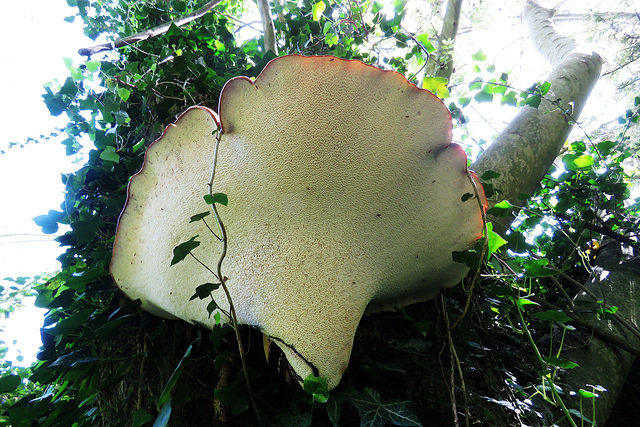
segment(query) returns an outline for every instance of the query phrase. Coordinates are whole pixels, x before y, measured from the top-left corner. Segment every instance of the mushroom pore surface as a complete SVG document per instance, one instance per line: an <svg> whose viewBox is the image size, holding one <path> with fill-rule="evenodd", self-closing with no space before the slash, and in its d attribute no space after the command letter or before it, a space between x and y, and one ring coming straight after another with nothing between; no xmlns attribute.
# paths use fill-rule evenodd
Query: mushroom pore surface
<svg viewBox="0 0 640 427"><path fill-rule="evenodd" d="M254 81L240 76L226 83L220 96L219 115L203 106L189 109L148 149L143 169L131 179L127 204L119 220L111 271L118 286L131 298L140 298L145 309L160 316L175 317L212 327L216 321L206 310L209 300L190 299L198 285L217 280L191 256L171 267L174 247L196 235L200 245L191 253L214 270L223 246L202 221L190 222L190 217L209 209L202 197L208 193L218 122L222 128L213 192L228 194L228 206L217 206L228 234L228 252L221 268L236 309L239 323L255 326L280 346L299 378L312 374L326 377L330 388L337 386L348 364L355 332L364 312L386 309L432 298L444 288L456 285L469 269L452 261L452 252L470 249L482 235L484 196L479 204L471 180L478 180L466 167L466 156L462 148L451 142L451 115L441 101L430 92L418 88L396 72L381 70L358 61L324 57L283 56L272 61ZM212 294L219 306L227 312L229 306L221 288ZM214 231L217 227L212 214L205 219Z"/></svg>

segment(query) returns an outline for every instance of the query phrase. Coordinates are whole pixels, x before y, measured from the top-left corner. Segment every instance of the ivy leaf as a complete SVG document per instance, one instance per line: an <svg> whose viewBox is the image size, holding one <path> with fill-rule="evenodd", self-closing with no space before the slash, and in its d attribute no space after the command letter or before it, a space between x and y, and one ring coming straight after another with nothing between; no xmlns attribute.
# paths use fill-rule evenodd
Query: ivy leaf
<svg viewBox="0 0 640 427"><path fill-rule="evenodd" d="M570 361L566 359L563 359L553 356L549 357L546 357L545 360L546 363L551 366L558 367L564 369L572 369L579 366L577 363Z"/></svg>
<svg viewBox="0 0 640 427"><path fill-rule="evenodd" d="M475 61L484 61L488 58L487 57L483 52L482 50L478 50L475 54L472 55L472 59Z"/></svg>
<svg viewBox="0 0 640 427"><path fill-rule="evenodd" d="M0 378L0 394L5 393L10 393L14 391L20 384L22 380L18 375L7 375Z"/></svg>
<svg viewBox="0 0 640 427"><path fill-rule="evenodd" d="M479 266L480 256L478 252L474 250L466 250L464 251L452 251L452 257L453 261L458 262L464 264L472 269L475 269Z"/></svg>
<svg viewBox="0 0 640 427"><path fill-rule="evenodd" d="M543 321L558 322L564 323L573 320L562 311L548 310L548 311L536 313L533 316Z"/></svg>
<svg viewBox="0 0 640 427"><path fill-rule="evenodd" d="M61 212L53 210L49 210L49 212L45 215L38 216L32 219L36 224L41 227L44 234L52 234L58 231L58 224L65 215Z"/></svg>
<svg viewBox="0 0 640 427"><path fill-rule="evenodd" d="M106 146L104 150L100 153L100 157L102 160L109 161L116 163L119 163L120 157L113 146Z"/></svg>
<svg viewBox="0 0 640 427"><path fill-rule="evenodd" d="M534 260L527 262L524 266L525 272L525 276L530 277L545 277L554 276L559 273L554 269L546 267L549 263L549 259L542 259Z"/></svg>
<svg viewBox="0 0 640 427"><path fill-rule="evenodd" d="M388 422L401 426L422 426L415 414L408 409L409 401L393 401L386 404L382 402L378 391L367 387L366 386L362 393L357 397L349 399L358 410L360 415L361 427L382 427Z"/></svg>
<svg viewBox="0 0 640 427"><path fill-rule="evenodd" d="M539 304L535 302L525 298L519 298L515 300L516 305L521 309L526 306L531 305L539 305Z"/></svg>
<svg viewBox="0 0 640 427"><path fill-rule="evenodd" d="M509 91L504 95L502 96L500 101L501 105L516 106L517 106L517 102L516 93L515 91Z"/></svg>
<svg viewBox="0 0 640 427"><path fill-rule="evenodd" d="M201 300L208 298L212 292L219 288L220 283L206 283L195 288L196 293L192 295L189 301L191 301L197 298Z"/></svg>
<svg viewBox="0 0 640 427"><path fill-rule="evenodd" d="M493 100L493 94L488 92L484 90L478 92L474 95L474 99L478 102L492 102Z"/></svg>
<svg viewBox="0 0 640 427"><path fill-rule="evenodd" d="M321 403L326 403L329 398L329 394L326 377L317 377L311 374L304 379L303 389L313 397L314 401Z"/></svg>
<svg viewBox="0 0 640 427"><path fill-rule="evenodd" d="M213 300L209 302L209 303L207 306L207 311L210 317L217 308L217 305L215 301Z"/></svg>
<svg viewBox="0 0 640 427"><path fill-rule="evenodd" d="M481 179L483 181L484 181L500 177L501 175L500 173L490 170L489 170L482 174Z"/></svg>
<svg viewBox="0 0 640 427"><path fill-rule="evenodd" d="M189 223L197 222L197 221L201 220L209 215L210 215L211 212L209 211L205 211L207 212L204 212L191 216Z"/></svg>
<svg viewBox="0 0 640 427"><path fill-rule="evenodd" d="M428 90L440 98L446 98L450 96L448 89L447 90L448 79L443 77L424 77L422 88Z"/></svg>
<svg viewBox="0 0 640 427"><path fill-rule="evenodd" d="M350 399L352 403L358 410L360 415L361 427L382 427L386 424L387 420L385 412L378 391L367 387L365 387L362 393L358 397Z"/></svg>
<svg viewBox="0 0 640 427"><path fill-rule="evenodd" d="M228 203L228 197L226 194L222 193L216 193L212 194L208 194L204 196L204 199L206 203L212 205L216 203L222 204L222 205L226 206Z"/></svg>
<svg viewBox="0 0 640 427"><path fill-rule="evenodd" d="M197 248L200 244L200 242L195 240L198 236L198 234L189 240L179 245L173 249L173 257L170 265L172 266L183 260L186 256L190 254L193 249Z"/></svg>
<svg viewBox="0 0 640 427"><path fill-rule="evenodd" d="M416 415L408 409L408 405L412 402L409 401L398 401L394 402L386 403L385 408L388 414L388 418L391 423L395 425L402 426L422 426Z"/></svg>
<svg viewBox="0 0 640 427"><path fill-rule="evenodd" d="M337 35L334 33L327 33L325 37L325 43L330 47L331 47L337 44L339 40Z"/></svg>
<svg viewBox="0 0 640 427"><path fill-rule="evenodd" d="M508 215L514 208L509 201L503 200L487 210L486 214L495 216L500 217L504 217Z"/></svg>
<svg viewBox="0 0 640 427"><path fill-rule="evenodd" d="M322 0L318 2L312 5L312 18L314 21L318 21L326 8L326 5Z"/></svg>
<svg viewBox="0 0 640 427"><path fill-rule="evenodd" d="M489 222L487 225L488 236L487 251L487 259L489 259L490 255L496 252L499 248L508 242L498 234L493 231L493 224Z"/></svg>

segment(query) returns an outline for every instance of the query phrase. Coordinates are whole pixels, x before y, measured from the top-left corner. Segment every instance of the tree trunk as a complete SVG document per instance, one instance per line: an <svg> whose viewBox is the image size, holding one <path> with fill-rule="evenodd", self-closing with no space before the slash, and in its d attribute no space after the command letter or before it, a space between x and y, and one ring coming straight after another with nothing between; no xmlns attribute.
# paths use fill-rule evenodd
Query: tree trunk
<svg viewBox="0 0 640 427"><path fill-rule="evenodd" d="M582 399L582 413L591 419L593 412L598 426L604 426L623 387L626 378L635 359L632 355L594 336L586 346L574 347L562 356L576 363L580 366L566 372L564 392L583 390L594 392L590 385L605 387L606 392L595 392L601 396L594 400ZM584 287L599 299L604 301L607 307L618 306L617 314L629 320L636 329L640 323L640 305L638 301L638 295L640 291L640 258L632 256L632 251L616 242L604 246L599 252L593 273ZM596 314L591 312L600 306L584 291L575 298L575 305L588 313L580 316L620 338L633 347L640 348L640 337L614 320L598 320ZM578 407L579 401L576 397L574 407Z"/></svg>
<svg viewBox="0 0 640 427"><path fill-rule="evenodd" d="M438 50L434 58L430 57L425 72L425 76L430 76L443 77L449 80L453 71L453 54L454 42L457 34L462 4L462 0L448 0L441 31L438 37Z"/></svg>
<svg viewBox="0 0 640 427"><path fill-rule="evenodd" d="M526 105L496 139L478 158L470 167L480 175L489 170L497 172L502 175L494 181L494 185L503 192L501 197L518 206L520 194L532 194L556 158L581 112L593 87L600 76L602 58L596 53L577 53L564 49L561 56L553 55L553 61L558 63L546 80L551 83L551 89L537 109ZM561 47L569 44L565 37L559 36L555 31L549 19L541 19L536 3L528 2L525 13L535 45L543 48L542 55L555 52L553 43L560 43ZM503 232L514 218L490 218L495 225L500 224Z"/></svg>
<svg viewBox="0 0 640 427"><path fill-rule="evenodd" d="M275 38L275 30L270 6L268 0L257 0L257 2L263 28L263 32L264 44L265 53L270 50L277 55L278 53Z"/></svg>
<svg viewBox="0 0 640 427"><path fill-rule="evenodd" d="M558 35L551 21L554 11L542 8L529 0L524 14L530 28L534 45L550 61L554 68L548 79L552 88L538 108L525 107L479 158L470 167L480 174L492 169L502 175L493 184L504 192L501 197L517 205L521 193L532 194L563 146L573 124L578 118L594 85L599 77L602 61L598 54L577 52L580 46L572 39ZM578 368L567 371L564 378L565 392L579 390L594 391L589 385L599 385L609 390L593 401L582 399L582 413L589 418L595 412L595 421L601 426L606 423L634 359L632 355L594 336L588 345L574 348L566 353L565 357L579 364ZM617 306L619 315L628 319L635 328L640 324L640 304L637 297L640 284L640 260L622 256L623 247L618 243L608 245L601 250L593 273L585 288L606 302L606 307ZM597 326L610 332L636 348L640 346L640 338L618 323L607 321L604 327L600 321ZM584 293L576 297L576 303L588 301L588 308L594 310L594 299ZM500 223L504 231L513 219L490 218L495 223ZM595 314L590 314L593 323L597 322ZM575 409L581 404L576 396Z"/></svg>

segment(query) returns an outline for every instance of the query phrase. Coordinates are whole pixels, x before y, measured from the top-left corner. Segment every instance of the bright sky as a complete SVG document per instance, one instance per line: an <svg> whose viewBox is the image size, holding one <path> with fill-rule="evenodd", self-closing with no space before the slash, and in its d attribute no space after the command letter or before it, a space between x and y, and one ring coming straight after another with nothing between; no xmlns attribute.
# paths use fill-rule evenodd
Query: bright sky
<svg viewBox="0 0 640 427"><path fill-rule="evenodd" d="M0 149L6 149L10 142L22 142L26 137L37 138L42 134L48 135L54 128L65 124L64 117L52 118L42 100L43 85L57 77L62 83L68 74L63 62L62 57L74 58L76 65L80 59L76 53L79 48L91 43L83 34L80 26L63 22L64 17L74 13L64 0L24 0L3 4L4 19L0 29L0 40L4 41L0 56L1 72L0 85L3 101L0 105L0 116L2 120L2 132L0 136ZM0 284L5 287L12 285L5 277L32 276L57 270L60 266L56 260L61 250L51 236L43 236L31 218L47 213L49 209L58 209L63 199L63 187L60 174L77 168L65 154L59 139L30 144L24 148L13 148L0 156L0 257ZM42 310L25 310L11 316L11 326L3 327L4 319L0 318L2 329L0 340L5 341L12 350L9 357L15 357L18 346L25 357L23 364L31 364L40 344L39 329L42 325ZM16 339L17 347L12 344Z"/></svg>
<svg viewBox="0 0 640 427"><path fill-rule="evenodd" d="M25 0L3 4L5 19L0 28L0 40L4 41L0 57L0 84L3 101L0 106L3 127L0 136L0 149L5 149L11 141L20 141L28 137L35 138L65 124L64 117L52 118L42 101L43 85L57 77L62 83L68 74L63 62L62 57L72 58L76 66L81 59L75 54L79 48L93 44L90 40L84 37L79 23L70 24L63 21L64 17L75 13L63 0ZM56 259L60 252L58 245L40 234L40 229L33 223L32 218L44 214L50 209L58 209L63 197L63 187L59 174L73 171L76 167L66 155L58 139L29 144L26 148L14 148L0 158L0 284L7 286L12 284L1 280L6 277L31 276L53 271L59 267ZM513 71L513 84L525 88L535 81L543 80L549 70L542 59L532 52L527 40L526 25L518 18L524 1L484 2L484 8L495 8L474 26L473 34L461 32L455 48L462 58L468 58L480 48L488 55L485 66L495 62L497 71ZM0 339L10 345L16 338L27 363L32 362L39 346L39 329L42 325L42 316L30 309L14 315L13 325L0 332ZM625 111L626 102L619 103L612 108L603 109L602 102L589 104L582 117L608 112L611 120ZM588 12L590 5L598 5L602 0L568 0L562 3L562 9L578 13ZM510 118L509 114L492 112L487 108L487 119L499 130ZM493 133L491 126L486 125L475 133L487 138ZM610 93L611 89L602 82L598 84Z"/></svg>

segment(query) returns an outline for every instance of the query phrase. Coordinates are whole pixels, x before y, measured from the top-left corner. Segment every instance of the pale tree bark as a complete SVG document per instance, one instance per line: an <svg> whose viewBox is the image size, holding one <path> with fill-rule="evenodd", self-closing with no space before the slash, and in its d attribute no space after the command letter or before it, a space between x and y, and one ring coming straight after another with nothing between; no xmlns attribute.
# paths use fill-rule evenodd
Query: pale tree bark
<svg viewBox="0 0 640 427"><path fill-rule="evenodd" d="M501 198L508 200L515 205L519 205L519 195L533 193L559 153L574 123L578 118L592 89L599 77L602 64L602 58L595 52L583 53L564 49L562 56L555 55L553 43L558 42L563 46L567 46L567 40L556 33L548 19L527 19L536 45L542 48L542 53L550 53L557 64L546 80L551 83L550 91L537 108L525 106L496 139L478 158L470 167L480 175L489 170L502 174L492 183L503 192ZM538 6L532 2L528 2L525 12L525 17L531 14L536 15ZM501 224L504 230L514 218L503 219L491 218L494 223Z"/></svg>
<svg viewBox="0 0 640 427"><path fill-rule="evenodd" d="M551 91L537 109L525 107L492 144L470 167L480 174L492 169L502 175L493 184L504 192L501 197L519 205L518 194L532 194L563 146L574 122L578 119L592 89L599 77L602 61L597 52L580 52L581 46L572 39L558 34L551 21L554 11L540 7L532 1L528 1L524 14L531 31L534 45L553 65L553 70L547 80L551 83ZM618 306L618 318L625 318L624 322L617 321L598 322L592 314L593 325L618 337L627 347L640 348L640 332L637 328L640 323L640 261L631 255L631 249L617 242L602 249L591 277L584 286L584 292L576 297L577 302L590 301L592 310L594 299L604 300L607 307ZM595 420L601 427L606 423L634 359L633 355L594 335L587 345L572 349L563 356L579 364L578 368L567 370L562 380L565 392L582 390L593 391L589 385L602 386L609 390L595 400L595 408L591 406L592 400L582 400L583 415L590 418L595 410ZM501 223L504 231L513 218L503 220L491 218L494 223ZM573 407L578 408L580 402L575 399ZM589 318L587 314L582 313L582 318Z"/></svg>
<svg viewBox="0 0 640 427"><path fill-rule="evenodd" d="M270 51L277 55L278 53L275 36L275 29L274 25L270 6L268 0L256 0L261 18L263 28L264 46L265 52Z"/></svg>
<svg viewBox="0 0 640 427"><path fill-rule="evenodd" d="M462 0L448 0L446 9L440 34L438 36L438 51L430 57L425 70L425 76L443 77L449 80L453 71L453 58L454 42L457 34L462 6Z"/></svg>
<svg viewBox="0 0 640 427"><path fill-rule="evenodd" d="M600 329L604 329L635 349L640 349L640 332L637 328L640 324L640 258L633 256L633 251L616 241L605 246L600 250L592 275L584 286L585 290L574 299L576 306L587 312L580 316ZM562 356L580 365L567 372L562 380L565 384L565 392L582 390L598 393L599 397L594 401L588 398L582 401L583 414L591 419L594 412L597 425L604 426L611 413L623 387L629 371L635 360L635 356L597 337L592 337L586 345L573 348ZM615 319L599 321L593 311L600 306L594 303L594 298L603 301L607 307L618 306L616 314L626 320L627 326ZM595 391L589 385L605 387L606 392ZM575 397L573 407L579 407L579 398Z"/></svg>

